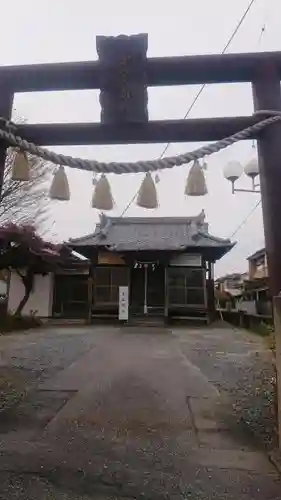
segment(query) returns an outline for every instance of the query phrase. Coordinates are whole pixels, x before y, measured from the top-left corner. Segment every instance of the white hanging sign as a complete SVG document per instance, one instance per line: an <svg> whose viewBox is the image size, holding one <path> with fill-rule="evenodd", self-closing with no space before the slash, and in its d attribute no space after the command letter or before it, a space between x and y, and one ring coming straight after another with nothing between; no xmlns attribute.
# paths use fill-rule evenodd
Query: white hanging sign
<svg viewBox="0 0 281 500"><path fill-rule="evenodd" d="M129 310L129 291L128 286L120 286L119 289L119 320L124 320L122 321L128 320Z"/></svg>

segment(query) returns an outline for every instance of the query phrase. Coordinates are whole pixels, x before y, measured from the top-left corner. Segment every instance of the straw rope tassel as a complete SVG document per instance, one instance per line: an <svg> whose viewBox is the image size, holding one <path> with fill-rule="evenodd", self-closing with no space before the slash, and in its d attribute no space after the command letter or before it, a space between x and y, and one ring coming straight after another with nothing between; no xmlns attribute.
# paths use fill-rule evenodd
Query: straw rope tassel
<svg viewBox="0 0 281 500"><path fill-rule="evenodd" d="M208 192L204 174L202 169L198 160L195 160L193 165L190 170L187 180L185 190L185 195L190 196L205 196Z"/></svg>
<svg viewBox="0 0 281 500"><path fill-rule="evenodd" d="M92 202L92 207L101 210L112 210L114 206L113 197L112 198L111 188L108 179L104 173L97 182L93 193Z"/></svg>
<svg viewBox="0 0 281 500"><path fill-rule="evenodd" d="M70 190L68 180L63 166L60 166L55 173L52 182L50 189L49 196L51 199L63 201L69 201L70 199Z"/></svg>
<svg viewBox="0 0 281 500"><path fill-rule="evenodd" d="M156 187L150 172L148 172L143 180L139 191L136 204L139 206L143 208L150 209L154 209L158 207L158 201Z"/></svg>
<svg viewBox="0 0 281 500"><path fill-rule="evenodd" d="M30 179L30 168L27 156L25 152L21 151L17 151L14 160L12 167L12 171L11 176L12 180L17 181L29 181Z"/></svg>

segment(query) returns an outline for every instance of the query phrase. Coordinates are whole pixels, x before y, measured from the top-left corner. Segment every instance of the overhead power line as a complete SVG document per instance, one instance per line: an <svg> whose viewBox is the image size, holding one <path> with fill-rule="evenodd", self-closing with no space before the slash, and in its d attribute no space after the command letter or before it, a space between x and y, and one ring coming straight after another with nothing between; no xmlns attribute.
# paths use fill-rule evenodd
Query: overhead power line
<svg viewBox="0 0 281 500"><path fill-rule="evenodd" d="M237 227L235 230L229 237L230 241L237 233L248 221L251 216L255 211L257 208L261 203L261 198L254 206L251 210Z"/></svg>
<svg viewBox="0 0 281 500"><path fill-rule="evenodd" d="M237 34L246 18L254 4L257 0L250 0L248 5L242 16L239 20L235 28L223 49L221 53L223 55L227 51L233 40ZM185 120L189 115L192 110L199 99L207 84L203 84L196 95L191 104L184 115ZM135 200L138 194L139 188L130 201L122 212L121 216L122 218ZM166 144L166 145L158 159L162 159L165 154L172 143L170 142Z"/></svg>
<svg viewBox="0 0 281 500"><path fill-rule="evenodd" d="M261 203L261 198L250 211L243 220L237 227L233 233L231 234L229 238L232 239L238 232L248 221L251 216L255 211ZM259 49L261 44L267 28L266 14L264 11L264 17L257 45ZM266 8L266 3L264 4ZM265 2L267 1L265 0L263 1ZM254 145L254 140L253 143Z"/></svg>

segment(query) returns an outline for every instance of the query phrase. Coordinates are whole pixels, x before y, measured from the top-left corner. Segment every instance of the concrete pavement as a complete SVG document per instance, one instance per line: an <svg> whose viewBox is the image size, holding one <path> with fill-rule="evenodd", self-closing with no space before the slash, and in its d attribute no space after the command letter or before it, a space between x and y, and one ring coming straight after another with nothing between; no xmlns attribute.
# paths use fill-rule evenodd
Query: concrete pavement
<svg viewBox="0 0 281 500"><path fill-rule="evenodd" d="M79 498L116 499L120 498L173 499L252 499L273 500L281 498L281 483L274 468L253 440L239 429L231 414L233 390L233 383L227 378L238 376L243 367L251 365L251 358L264 349L260 339L225 328L179 329L174 330L114 328L58 328L0 339L3 363L29 374L27 378L29 390L24 400L0 417L1 448L0 465L0 499L51 498L74 499Z"/></svg>

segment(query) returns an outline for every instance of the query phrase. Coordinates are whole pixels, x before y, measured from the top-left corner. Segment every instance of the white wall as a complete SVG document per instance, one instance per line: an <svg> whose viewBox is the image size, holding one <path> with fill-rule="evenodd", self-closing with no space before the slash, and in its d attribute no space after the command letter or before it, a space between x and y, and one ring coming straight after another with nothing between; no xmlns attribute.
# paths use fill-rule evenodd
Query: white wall
<svg viewBox="0 0 281 500"><path fill-rule="evenodd" d="M1 280L0 281L0 295L4 295L7 294L7 283L5 281Z"/></svg>
<svg viewBox="0 0 281 500"><path fill-rule="evenodd" d="M45 276L35 275L34 288L28 301L23 310L23 314L28 315L36 311L36 316L44 318L51 316L52 311L53 291L53 274L49 274ZM24 287L20 278L16 273L11 273L8 300L8 312L14 312L19 304L20 300L23 298L24 292Z"/></svg>
<svg viewBox="0 0 281 500"><path fill-rule="evenodd" d="M241 301L237 303L237 308L238 310L246 312L247 314L254 315L257 313L256 309L256 305L255 301Z"/></svg>

